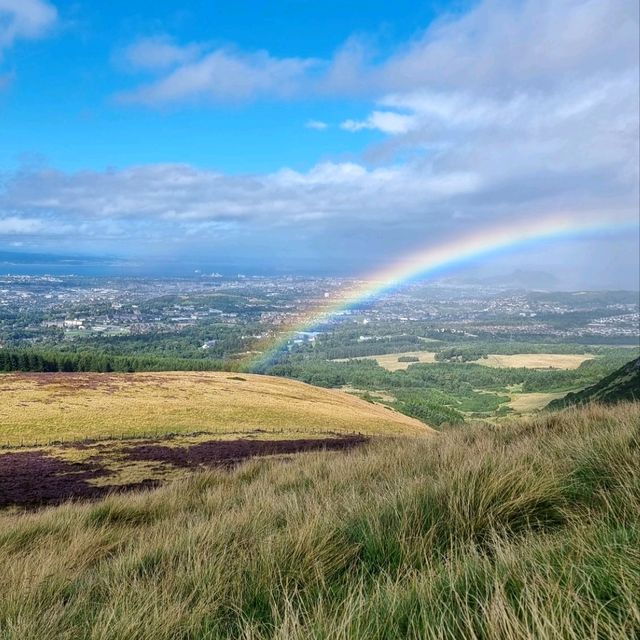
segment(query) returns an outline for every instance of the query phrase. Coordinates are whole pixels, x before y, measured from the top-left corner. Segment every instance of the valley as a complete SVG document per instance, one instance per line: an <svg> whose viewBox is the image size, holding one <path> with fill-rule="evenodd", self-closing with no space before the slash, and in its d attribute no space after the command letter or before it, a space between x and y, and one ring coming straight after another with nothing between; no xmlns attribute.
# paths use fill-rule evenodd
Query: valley
<svg viewBox="0 0 640 640"><path fill-rule="evenodd" d="M540 410L548 397L558 398L594 383L640 353L638 342L639 305L637 291L555 292L516 290L494 285L470 286L453 282L415 283L329 317L310 330L297 330L311 309L339 296L340 289L359 282L336 278L284 277L226 277L219 275L175 279L123 279L68 277L5 277L5 304L0 306L0 371L79 373L218 371L241 377L256 373L302 381L319 388L347 389L357 397L374 401L433 427L481 419L495 421ZM131 429L117 417L102 429L117 434ZM160 414L143 429L163 432L163 418ZM242 385L236 380L233 386L243 407ZM268 429L271 421L267 401L262 419ZM177 430L190 429L179 416L174 416ZM250 409L240 422L250 428ZM282 346L263 361L272 344ZM340 429L341 417L333 417Z"/></svg>

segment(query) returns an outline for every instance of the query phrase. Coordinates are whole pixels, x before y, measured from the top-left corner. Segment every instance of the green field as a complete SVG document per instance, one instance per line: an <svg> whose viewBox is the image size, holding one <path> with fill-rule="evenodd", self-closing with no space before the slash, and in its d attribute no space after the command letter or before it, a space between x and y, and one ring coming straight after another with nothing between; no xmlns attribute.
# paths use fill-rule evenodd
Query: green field
<svg viewBox="0 0 640 640"><path fill-rule="evenodd" d="M436 346L430 343L431 351L399 351L383 354L371 354L327 360L320 357L324 352L315 350L286 356L267 371L272 374L295 378L320 386L346 388L359 395L383 402L403 413L417 418L435 427L480 419L500 420L513 414L526 415L543 409L549 401L589 386L616 370L638 354L637 348L609 347L591 347L583 345L560 345L470 341L454 347L443 342ZM353 349L373 349L377 345L367 342L357 345L345 346L341 356ZM404 357L418 357L420 362L399 362ZM338 347L332 346L331 353L339 352Z"/></svg>

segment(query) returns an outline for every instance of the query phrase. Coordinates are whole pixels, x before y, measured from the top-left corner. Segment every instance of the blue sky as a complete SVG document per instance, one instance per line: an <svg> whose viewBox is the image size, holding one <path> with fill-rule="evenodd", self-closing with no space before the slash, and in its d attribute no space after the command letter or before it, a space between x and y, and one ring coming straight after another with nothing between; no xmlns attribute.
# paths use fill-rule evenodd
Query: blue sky
<svg viewBox="0 0 640 640"><path fill-rule="evenodd" d="M155 110L143 105L120 105L118 95L141 84L151 75L132 68L126 57L127 49L144 40L179 47L197 43L204 47L253 52L264 51L277 58L329 58L352 37L370 41L381 57L414 36L442 11L460 11L466 3L418 3L407 0L392 3L382 0L349 3L296 0L255 1L239 0L226 2L54 2L58 17L41 39L20 39L4 54L3 75L8 76L12 88L0 97L2 109L0 167L12 170L29 156L41 157L59 169L73 171L162 162L183 162L234 173L277 170L284 164L304 171L323 158L355 157L376 135L347 136L338 128L321 135L304 124L320 117L338 122L367 112L371 102L356 96L338 101L299 97L285 102L264 95L260 101L223 100L221 104L209 103L165 104Z"/></svg>
<svg viewBox="0 0 640 640"><path fill-rule="evenodd" d="M617 222L638 220L638 6L627 0L538 0L311 2L304 0L197 2L63 2L59 0L0 0L0 251L107 256L133 264L186 272L193 268L318 273L365 273L408 252L451 236L534 216L563 214ZM626 232L531 249L525 254L482 266L487 269L542 268L562 274L567 286L637 286L638 234Z"/></svg>

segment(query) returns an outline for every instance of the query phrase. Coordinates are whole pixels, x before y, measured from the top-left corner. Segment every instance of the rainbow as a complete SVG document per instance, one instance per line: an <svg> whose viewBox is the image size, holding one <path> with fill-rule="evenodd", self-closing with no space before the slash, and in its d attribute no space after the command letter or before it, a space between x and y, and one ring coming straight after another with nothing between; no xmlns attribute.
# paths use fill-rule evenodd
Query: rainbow
<svg viewBox="0 0 640 640"><path fill-rule="evenodd" d="M303 318L276 336L265 350L244 365L250 370L262 369L269 364L297 333L310 331L324 324L334 317L352 308L417 279L425 279L496 254L526 247L530 245L566 238L573 238L637 228L637 220L623 219L606 221L555 215L554 217L525 222L518 221L505 225L488 228L427 248L395 262L364 278L354 285L343 290L338 296L323 303L306 312Z"/></svg>

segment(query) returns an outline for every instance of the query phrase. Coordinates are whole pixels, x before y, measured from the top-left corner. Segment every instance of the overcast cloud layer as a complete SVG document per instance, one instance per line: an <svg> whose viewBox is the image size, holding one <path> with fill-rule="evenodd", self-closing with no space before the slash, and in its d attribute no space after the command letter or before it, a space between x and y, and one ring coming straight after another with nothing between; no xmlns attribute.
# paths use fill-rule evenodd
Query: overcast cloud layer
<svg viewBox="0 0 640 640"><path fill-rule="evenodd" d="M301 100L310 95L327 101L352 96L370 99L370 113L326 123L322 113L305 124L322 136L329 127L355 137L372 129L385 135L355 162L325 161L302 173L287 168L261 175L228 175L186 165L162 164L68 174L52 169L26 169L0 177L0 236L18 244L32 239L58 246L76 244L107 250L122 249L140 255L159 253L162 246L176 245L175 251L227 254L264 251L271 255L314 260L314 251L333 260L367 248L390 260L396 252L442 237L501 222L557 213L614 221L638 219L638 3L626 0L565 0L517 2L489 0L462 16L441 19L382 61L358 39L345 43L331 59L273 57L269 52L212 48L204 42L179 43L167 36L140 39L115 53L117 60L149 78L137 88L116 95L117 102L154 108L199 103L234 103L257 99ZM55 9L37 0L0 1L0 11L14 17L0 23L0 53L19 37L38 37L55 21ZM596 248L603 261L622 249L626 254L619 269L633 269L637 261L637 238L605 240ZM372 255L362 255L363 263L373 263Z"/></svg>

